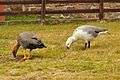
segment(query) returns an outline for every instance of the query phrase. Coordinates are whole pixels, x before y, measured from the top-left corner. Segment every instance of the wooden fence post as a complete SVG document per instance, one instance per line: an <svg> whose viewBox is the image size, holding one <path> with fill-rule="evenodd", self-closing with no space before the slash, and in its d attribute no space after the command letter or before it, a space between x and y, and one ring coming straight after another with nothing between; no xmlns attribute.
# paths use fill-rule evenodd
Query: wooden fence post
<svg viewBox="0 0 120 80"><path fill-rule="evenodd" d="M104 3L103 5L104 1L105 0L99 0L99 20L103 20L104 16Z"/></svg>
<svg viewBox="0 0 120 80"><path fill-rule="evenodd" d="M41 25L44 25L45 21L45 10L46 4L46 0L41 0Z"/></svg>

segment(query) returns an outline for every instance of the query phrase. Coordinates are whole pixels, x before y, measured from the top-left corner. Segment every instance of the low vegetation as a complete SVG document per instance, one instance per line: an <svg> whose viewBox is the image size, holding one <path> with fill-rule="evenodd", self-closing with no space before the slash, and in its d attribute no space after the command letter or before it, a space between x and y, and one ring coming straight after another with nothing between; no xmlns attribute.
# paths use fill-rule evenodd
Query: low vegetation
<svg viewBox="0 0 120 80"><path fill-rule="evenodd" d="M120 78L120 22L101 22L103 23L97 22L82 22L78 23L68 24L50 25L47 25L41 26L38 24L31 24L5 25L0 25L0 80L119 80ZM85 24L94 25L107 28L110 31L111 35L101 35L93 40L91 43L91 48L86 50L81 50L84 46L84 42L81 40L74 42L70 49L66 49L65 43L67 39L71 34L75 28L79 26ZM42 49L37 49L32 51L31 54L31 59L26 61L20 61L23 57L23 50L21 47L18 52L15 60L12 54L11 50L14 44L15 44L16 38L19 33L25 31L31 31L36 33L47 47L48 48Z"/></svg>
<svg viewBox="0 0 120 80"><path fill-rule="evenodd" d="M15 15L17 16L6 16L6 21L17 20L37 20L41 18L39 16L35 16L31 15L30 16L26 15L19 16Z"/></svg>

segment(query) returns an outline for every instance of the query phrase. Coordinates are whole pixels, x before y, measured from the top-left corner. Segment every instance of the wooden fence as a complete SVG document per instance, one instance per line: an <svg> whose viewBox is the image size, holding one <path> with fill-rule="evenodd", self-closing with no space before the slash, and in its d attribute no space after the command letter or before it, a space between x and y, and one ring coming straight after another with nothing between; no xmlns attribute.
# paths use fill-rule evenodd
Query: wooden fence
<svg viewBox="0 0 120 80"><path fill-rule="evenodd" d="M16 15L31 14L37 14L41 15L41 24L44 24L45 20L45 15L48 14L57 14L70 13L68 14L73 13L99 13L99 20L103 20L104 18L104 13L107 12L120 12L120 9L104 9L104 3L115 3L113 2L117 3L120 3L120 0L39 0L41 1L35 0L37 1L0 1L0 5L8 5L23 4L40 4L41 6L41 11L14 11L4 12L0 12L0 15ZM46 5L49 4L55 4L58 3L64 3L62 4L67 3L75 3L73 4L82 3L97 3L99 4L99 8L97 9L85 9L69 10L46 10Z"/></svg>

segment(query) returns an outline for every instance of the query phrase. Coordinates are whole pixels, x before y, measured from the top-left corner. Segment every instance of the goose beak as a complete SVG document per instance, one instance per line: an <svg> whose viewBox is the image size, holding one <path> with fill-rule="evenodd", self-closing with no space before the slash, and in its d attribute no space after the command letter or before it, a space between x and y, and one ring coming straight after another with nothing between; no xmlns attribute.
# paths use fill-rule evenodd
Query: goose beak
<svg viewBox="0 0 120 80"><path fill-rule="evenodd" d="M44 44L43 47L43 48L47 48Z"/></svg>
<svg viewBox="0 0 120 80"><path fill-rule="evenodd" d="M110 35L110 32L106 31L102 33Z"/></svg>
<svg viewBox="0 0 120 80"><path fill-rule="evenodd" d="M14 58L16 58L16 53L14 51L13 54Z"/></svg>
<svg viewBox="0 0 120 80"><path fill-rule="evenodd" d="M110 35L110 32L106 31L106 34Z"/></svg>
<svg viewBox="0 0 120 80"><path fill-rule="evenodd" d="M110 32L108 32L106 33L110 35Z"/></svg>
<svg viewBox="0 0 120 80"><path fill-rule="evenodd" d="M44 48L47 48L45 45Z"/></svg>
<svg viewBox="0 0 120 80"><path fill-rule="evenodd" d="M66 48L69 49L69 47Z"/></svg>

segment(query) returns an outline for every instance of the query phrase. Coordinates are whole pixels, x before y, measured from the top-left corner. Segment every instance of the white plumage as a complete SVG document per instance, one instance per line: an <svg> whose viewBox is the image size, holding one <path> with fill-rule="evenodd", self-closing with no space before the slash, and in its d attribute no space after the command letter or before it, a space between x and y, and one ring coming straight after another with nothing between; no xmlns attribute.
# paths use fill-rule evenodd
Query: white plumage
<svg viewBox="0 0 120 80"><path fill-rule="evenodd" d="M98 36L100 34L109 34L108 30L107 29L95 26L87 25L83 25L75 29L72 35L72 36L69 37L66 42L66 46L69 50L69 48L73 42L79 39L81 39L85 41L85 48L84 48L85 50L88 43L88 48L90 48L90 41L94 38Z"/></svg>

